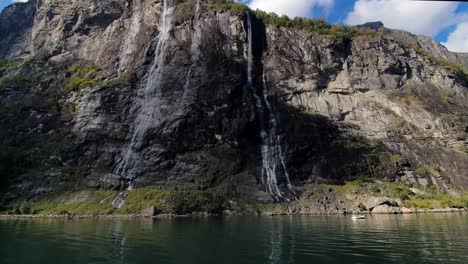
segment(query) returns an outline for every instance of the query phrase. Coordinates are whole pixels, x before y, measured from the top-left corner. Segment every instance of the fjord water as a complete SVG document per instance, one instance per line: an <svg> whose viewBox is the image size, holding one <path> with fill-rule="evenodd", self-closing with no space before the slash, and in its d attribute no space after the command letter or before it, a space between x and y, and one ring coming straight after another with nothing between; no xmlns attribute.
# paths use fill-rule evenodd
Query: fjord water
<svg viewBox="0 0 468 264"><path fill-rule="evenodd" d="M0 221L0 263L161 263L204 263L376 263L468 263L468 214L438 214L434 215L371 216L364 220L357 221L343 216L228 217L122 220L81 220L63 221L57 220L9 221Z"/></svg>

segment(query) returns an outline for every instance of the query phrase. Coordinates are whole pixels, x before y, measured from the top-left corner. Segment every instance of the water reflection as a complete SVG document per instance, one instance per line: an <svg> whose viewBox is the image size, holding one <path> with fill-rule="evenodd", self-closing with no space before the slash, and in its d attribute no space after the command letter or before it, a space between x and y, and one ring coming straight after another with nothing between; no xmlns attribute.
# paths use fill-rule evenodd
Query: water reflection
<svg viewBox="0 0 468 264"><path fill-rule="evenodd" d="M125 258L124 260L125 253L126 233L123 232L123 222L116 222L111 225L111 254L110 252L111 257L114 261L118 261L115 263L125 263Z"/></svg>
<svg viewBox="0 0 468 264"><path fill-rule="evenodd" d="M199 219L188 218L172 219L112 220L100 221L59 221L55 220L33 221L0 221L0 263L123 263L198 263L202 264L217 263L272 263L434 263L468 263L468 256L466 248L468 244L468 214L442 214L435 215L371 216L361 221L356 221L340 216L302 217L234 217Z"/></svg>
<svg viewBox="0 0 468 264"><path fill-rule="evenodd" d="M291 230L294 224L293 222L294 216L289 216L285 217L273 218L268 221L270 225L265 236L265 249L266 251L265 256L267 260L267 263L275 264L282 263L294 263L294 258L296 239L295 233Z"/></svg>

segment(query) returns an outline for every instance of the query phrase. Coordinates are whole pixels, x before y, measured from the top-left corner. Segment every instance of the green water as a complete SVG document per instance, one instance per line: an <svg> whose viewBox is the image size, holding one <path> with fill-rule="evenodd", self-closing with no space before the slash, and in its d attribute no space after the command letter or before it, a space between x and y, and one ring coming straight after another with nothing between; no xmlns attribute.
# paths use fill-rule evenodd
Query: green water
<svg viewBox="0 0 468 264"><path fill-rule="evenodd" d="M216 217L204 219L182 218L175 219L105 220L85 220L67 221L49 220L19 221L0 221L0 263L64 263L153 263L157 264L176 263L198 263L202 264L219 263L363 263L468 263L468 214L436 214L434 215L372 216L365 220L354 221L343 216L229 217Z"/></svg>

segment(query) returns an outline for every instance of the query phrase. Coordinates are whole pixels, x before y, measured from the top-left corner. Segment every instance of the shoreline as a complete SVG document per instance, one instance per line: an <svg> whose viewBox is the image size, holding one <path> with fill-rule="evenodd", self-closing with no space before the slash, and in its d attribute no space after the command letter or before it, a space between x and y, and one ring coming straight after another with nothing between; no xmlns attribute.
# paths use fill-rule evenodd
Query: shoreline
<svg viewBox="0 0 468 264"><path fill-rule="evenodd" d="M253 216L262 217L285 216L316 216L339 215L347 216L353 214L337 213L328 213L320 212L303 214L305 213L289 214L281 214L269 212L265 212L260 214L223 212L222 214L192 214L186 215L162 214L153 216L143 215L0 215L0 220L42 220L46 219L55 220L87 220L91 219L100 220L124 220L147 219L161 219L184 218L203 218L217 216L223 217L236 216ZM358 213L364 215L407 215L430 214L440 214L463 213L468 212L467 208L441 208L437 209L414 209L411 211L399 213L378 213L364 212Z"/></svg>

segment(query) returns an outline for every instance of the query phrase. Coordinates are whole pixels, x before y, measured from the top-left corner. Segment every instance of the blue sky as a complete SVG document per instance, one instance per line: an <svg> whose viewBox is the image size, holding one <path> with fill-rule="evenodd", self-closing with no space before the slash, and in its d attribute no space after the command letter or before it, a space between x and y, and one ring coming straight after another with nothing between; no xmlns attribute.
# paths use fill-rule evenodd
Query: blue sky
<svg viewBox="0 0 468 264"><path fill-rule="evenodd" d="M350 25L363 23L367 21L382 21L387 27L406 30L416 34L421 34L428 35L445 45L452 51L457 51L468 52L468 3L459 2L431 1L389 0L237 0L250 5L254 9L258 8L267 11L273 11L280 14L285 14L291 16L322 17L331 23L341 23ZM13 1L11 0L0 0L0 9L2 9Z"/></svg>

